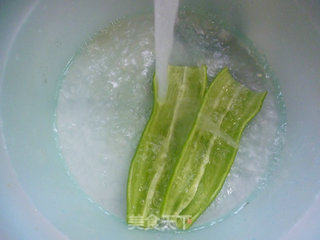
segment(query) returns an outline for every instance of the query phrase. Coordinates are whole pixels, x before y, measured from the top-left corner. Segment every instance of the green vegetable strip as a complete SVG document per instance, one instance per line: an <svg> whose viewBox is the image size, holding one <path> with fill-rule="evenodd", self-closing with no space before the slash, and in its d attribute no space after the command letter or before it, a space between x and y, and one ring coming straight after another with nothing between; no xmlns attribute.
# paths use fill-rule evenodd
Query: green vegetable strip
<svg viewBox="0 0 320 240"><path fill-rule="evenodd" d="M266 95L266 92L260 93L252 91L234 80L226 67L218 74L207 92L193 128L178 160L161 208L161 216L176 222L177 228L188 229L215 198L221 189L232 165L237 152L241 135L246 125L259 111Z"/></svg>
<svg viewBox="0 0 320 240"><path fill-rule="evenodd" d="M155 226L159 216L161 204L175 165L190 131L194 123L204 97L207 83L205 66L199 67L188 67L168 66L168 90L166 98L163 102L159 102L157 95L157 85L154 79L154 89L155 95L153 111L149 121L140 140L138 147L131 163L127 188L127 222L132 225L151 228Z"/></svg>

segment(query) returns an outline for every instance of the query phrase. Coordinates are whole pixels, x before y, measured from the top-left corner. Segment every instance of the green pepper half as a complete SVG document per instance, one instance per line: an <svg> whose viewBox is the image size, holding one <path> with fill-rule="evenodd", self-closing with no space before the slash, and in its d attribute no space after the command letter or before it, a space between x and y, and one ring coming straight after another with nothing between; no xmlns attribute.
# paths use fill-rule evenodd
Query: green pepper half
<svg viewBox="0 0 320 240"><path fill-rule="evenodd" d="M136 151L131 163L128 180L127 189L127 222L131 225L147 228L151 228L155 226L160 216L160 208L177 160L179 156L194 123L204 98L207 84L206 66L194 67L168 66L168 89L166 99L161 103L157 95L157 82L154 78L154 104L151 116L143 133Z"/></svg>
<svg viewBox="0 0 320 240"><path fill-rule="evenodd" d="M237 152L241 135L246 125L259 111L262 105L267 92L255 92L247 88L233 79L227 68L224 68L215 78L207 92L200 110L194 125L190 133L179 158L176 162L175 168L163 201L160 214L162 218L174 221L177 227L181 229L188 229L217 196L223 185L232 165Z"/></svg>

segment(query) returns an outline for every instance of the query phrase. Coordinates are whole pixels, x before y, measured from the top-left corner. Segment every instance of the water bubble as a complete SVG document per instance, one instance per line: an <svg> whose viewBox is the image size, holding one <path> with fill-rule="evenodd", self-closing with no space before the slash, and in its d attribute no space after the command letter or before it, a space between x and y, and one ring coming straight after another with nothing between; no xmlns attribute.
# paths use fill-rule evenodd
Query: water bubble
<svg viewBox="0 0 320 240"><path fill-rule="evenodd" d="M152 108L152 76L154 69L154 55L153 16L142 15L134 18L121 20L94 36L84 45L82 50L67 67L58 100L56 130L59 136L62 152L70 173L88 195L110 213L124 219L126 214L126 186L130 162ZM180 13L176 31L176 46L181 46L173 50L174 61L178 64L195 65L207 64L209 77L213 78L223 67L228 66L237 79L250 87L261 90L265 89L269 92L260 113L250 123L243 133L238 153L226 182L216 200L194 225L216 221L242 204L256 189L265 185L269 165L283 140L282 133L278 128L280 120L279 104L283 95L270 83L273 77L267 70L268 66L261 67L237 39L231 33L199 15L185 11ZM151 145L154 150L159 149L158 140ZM157 205L163 199L158 199L153 203ZM282 123L281 129L286 129L286 124ZM144 186L140 186L138 190L143 192ZM275 157L277 163L281 159Z"/></svg>

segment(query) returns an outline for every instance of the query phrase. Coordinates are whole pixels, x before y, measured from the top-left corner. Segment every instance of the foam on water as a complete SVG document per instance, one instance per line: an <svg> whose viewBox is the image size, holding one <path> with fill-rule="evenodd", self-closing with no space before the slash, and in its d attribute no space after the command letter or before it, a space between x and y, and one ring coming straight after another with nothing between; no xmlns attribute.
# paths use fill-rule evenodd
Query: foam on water
<svg viewBox="0 0 320 240"><path fill-rule="evenodd" d="M155 31L154 35L155 37L155 44L156 66L156 72L158 84L158 95L160 100L165 98L167 89L167 68L174 38L174 27L178 8L179 4L179 0L154 0L154 10L155 14L154 18L155 24Z"/></svg>
<svg viewBox="0 0 320 240"><path fill-rule="evenodd" d="M154 70L154 41L153 16L148 15L118 21L93 37L74 58L63 80L57 107L57 126L62 153L72 176L87 195L106 210L121 219L125 219L126 209L126 183L130 162L142 132L151 112L152 104L152 77ZM238 154L230 173L218 197L196 223L195 227L211 222L219 221L228 213L237 213L241 207L245 206L253 192L265 184L271 163L279 150L277 146L282 137L279 131L281 123L281 99L278 97L280 93L268 73L250 54L251 50L226 30L219 27L210 19L187 11L181 11L177 22L171 63L197 65L206 64L208 68L208 77L211 78L225 66L229 67L237 80L256 90L267 89L269 92L260 113L253 119L243 133Z"/></svg>

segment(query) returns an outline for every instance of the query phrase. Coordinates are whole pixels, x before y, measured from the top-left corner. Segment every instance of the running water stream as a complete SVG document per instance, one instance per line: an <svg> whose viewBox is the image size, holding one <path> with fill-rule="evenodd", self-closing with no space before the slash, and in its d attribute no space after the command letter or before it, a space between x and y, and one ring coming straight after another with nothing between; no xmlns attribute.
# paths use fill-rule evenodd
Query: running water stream
<svg viewBox="0 0 320 240"><path fill-rule="evenodd" d="M167 87L167 68L172 47L174 39L174 28L177 12L179 5L179 0L154 0L154 13L155 31L154 35L155 39L155 46L156 68L156 73L158 84L158 94L160 101L164 99L166 95Z"/></svg>

